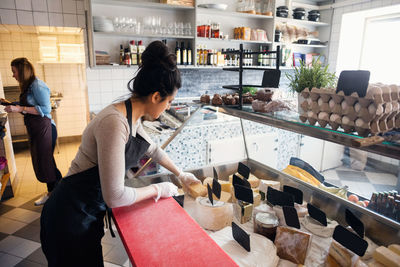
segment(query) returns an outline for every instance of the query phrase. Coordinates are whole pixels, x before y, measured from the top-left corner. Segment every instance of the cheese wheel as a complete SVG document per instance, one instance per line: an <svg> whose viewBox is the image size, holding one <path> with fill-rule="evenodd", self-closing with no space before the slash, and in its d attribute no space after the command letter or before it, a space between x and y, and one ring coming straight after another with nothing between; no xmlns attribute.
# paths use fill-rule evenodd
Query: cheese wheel
<svg viewBox="0 0 400 267"><path fill-rule="evenodd" d="M246 250L237 242L232 238L232 227L226 227L219 231L210 234L210 237L233 259L239 266L246 267L262 266L269 267L274 267L278 266L279 258L276 253L276 248L272 241L268 239L261 235L253 233L250 234L250 241L251 251L249 252Z"/></svg>
<svg viewBox="0 0 400 267"><path fill-rule="evenodd" d="M231 204L220 201L214 200L214 205L211 204L208 198L202 197L197 197L196 200L196 212L195 214L196 220L201 227L208 230L219 230L231 224L233 220L233 208Z"/></svg>
<svg viewBox="0 0 400 267"><path fill-rule="evenodd" d="M321 224L317 221L312 218L308 215L304 217L304 220L301 220L301 224L309 231L315 235L327 238L332 237L335 227L339 224L335 221L327 219L327 226L325 226Z"/></svg>

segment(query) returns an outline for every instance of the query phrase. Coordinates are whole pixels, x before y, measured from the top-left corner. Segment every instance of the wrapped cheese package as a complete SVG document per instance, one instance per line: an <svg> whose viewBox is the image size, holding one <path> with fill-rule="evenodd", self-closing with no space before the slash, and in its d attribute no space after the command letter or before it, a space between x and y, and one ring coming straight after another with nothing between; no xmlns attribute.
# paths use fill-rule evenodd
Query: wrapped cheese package
<svg viewBox="0 0 400 267"><path fill-rule="evenodd" d="M308 215L304 217L304 220L301 220L301 224L309 231L313 234L319 236L327 238L332 237L335 227L339 224L335 221L327 219L327 226L325 226L320 223L312 218Z"/></svg>
<svg viewBox="0 0 400 267"><path fill-rule="evenodd" d="M279 259L276 252L276 248L272 241L258 234L252 233L250 236L251 251L249 252L244 249L240 244L233 239L232 234L232 227L226 227L219 231L210 234L210 236L240 267L252 267L256 266L275 267L278 265Z"/></svg>
<svg viewBox="0 0 400 267"><path fill-rule="evenodd" d="M300 231L293 228L278 226L276 233L275 242L274 242L277 249L277 253L280 258L290 261L297 264L304 264L306 259L307 253L308 248L310 244L312 236L311 234Z"/></svg>
<svg viewBox="0 0 400 267"><path fill-rule="evenodd" d="M208 230L219 230L231 224L233 220L233 211L232 204L220 201L214 200L213 206L209 199L205 197L198 197L196 200L196 209L195 214L196 220L201 227Z"/></svg>

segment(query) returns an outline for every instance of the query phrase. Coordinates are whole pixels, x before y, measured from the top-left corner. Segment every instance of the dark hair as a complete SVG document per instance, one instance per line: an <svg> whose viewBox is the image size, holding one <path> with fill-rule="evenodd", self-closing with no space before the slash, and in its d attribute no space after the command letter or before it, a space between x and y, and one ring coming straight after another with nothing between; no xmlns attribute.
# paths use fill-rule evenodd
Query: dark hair
<svg viewBox="0 0 400 267"><path fill-rule="evenodd" d="M27 90L32 83L36 78L34 69L33 65L29 62L27 58L17 58L13 60L12 59L11 66L16 68L18 72L19 85L20 87L21 93Z"/></svg>
<svg viewBox="0 0 400 267"><path fill-rule="evenodd" d="M141 63L137 75L128 82L128 88L131 92L133 98L143 98L158 91L163 100L168 96L173 94L175 90L179 89L181 86L181 76L176 64L176 54L170 53L168 48L162 41L155 41L150 43L141 56Z"/></svg>

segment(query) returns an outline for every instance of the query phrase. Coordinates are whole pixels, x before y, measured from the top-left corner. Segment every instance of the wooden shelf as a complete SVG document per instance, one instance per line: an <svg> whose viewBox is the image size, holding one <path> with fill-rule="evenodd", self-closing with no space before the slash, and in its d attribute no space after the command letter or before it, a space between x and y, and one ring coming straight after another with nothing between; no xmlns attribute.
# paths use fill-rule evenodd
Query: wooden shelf
<svg viewBox="0 0 400 267"><path fill-rule="evenodd" d="M302 25L306 26L310 26L319 27L329 26L330 24L323 22L316 22L312 21L304 20L293 19L289 18L275 17L276 21L279 22L294 24Z"/></svg>
<svg viewBox="0 0 400 267"><path fill-rule="evenodd" d="M150 8L168 10L194 10L194 7L187 6L173 5L160 3L150 2L143 2L128 0L92 0L92 3L99 4L118 6L121 6L125 7L127 6L131 7L146 8Z"/></svg>
<svg viewBox="0 0 400 267"><path fill-rule="evenodd" d="M193 36L169 35L165 35L145 34L138 34L126 32L101 32L95 31L94 34L96 36L113 37L117 36L126 37L145 38L151 38L170 39L194 39L194 37Z"/></svg>
<svg viewBox="0 0 400 267"><path fill-rule="evenodd" d="M233 17L240 18L246 18L265 19L273 19L273 16L269 16L253 14L244 13L228 11L218 10L214 9L204 8L198 7L197 10L199 14L204 15L216 15Z"/></svg>

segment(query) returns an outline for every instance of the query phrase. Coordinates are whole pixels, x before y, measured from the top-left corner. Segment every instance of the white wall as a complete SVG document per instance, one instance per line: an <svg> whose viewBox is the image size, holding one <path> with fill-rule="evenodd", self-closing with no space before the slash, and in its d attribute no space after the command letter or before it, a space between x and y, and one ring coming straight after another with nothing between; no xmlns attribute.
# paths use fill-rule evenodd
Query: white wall
<svg viewBox="0 0 400 267"><path fill-rule="evenodd" d="M342 7L336 8L335 7L332 21L331 38L329 44L329 64L331 70L336 70L339 45L340 34L342 21L342 15L345 14L358 11L362 11L371 9L393 5L400 4L400 0L372 0L370 1L366 0L361 3L346 6ZM335 2L339 3L346 2L346 0L338 0Z"/></svg>

